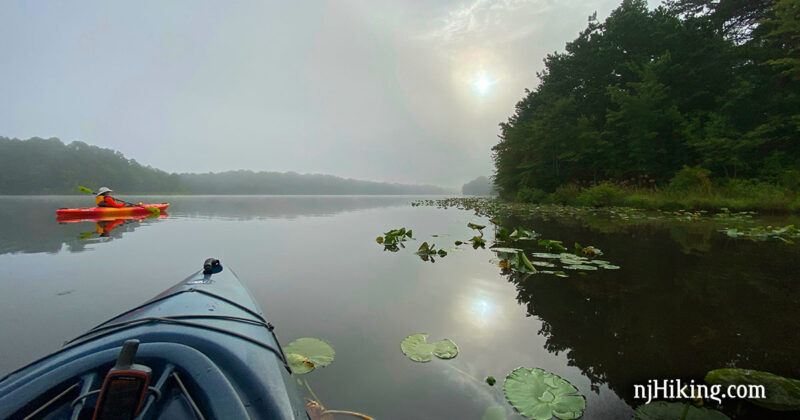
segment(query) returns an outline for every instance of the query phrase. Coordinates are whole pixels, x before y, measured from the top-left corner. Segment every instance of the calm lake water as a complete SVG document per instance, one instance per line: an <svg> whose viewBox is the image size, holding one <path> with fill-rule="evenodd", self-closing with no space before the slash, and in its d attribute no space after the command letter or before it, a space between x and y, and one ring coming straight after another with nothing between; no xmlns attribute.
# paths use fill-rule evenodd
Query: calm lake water
<svg viewBox="0 0 800 420"><path fill-rule="evenodd" d="M0 376L59 348L62 342L155 295L202 267L203 259L214 256L235 270L262 306L284 345L300 337L323 338L337 350L334 363L304 376L327 408L357 411L384 419L480 419L490 405L508 406L508 418L518 418L502 396L502 378L517 366L539 367L569 380L587 399L586 419L629 417L639 401L633 399L633 385L660 378L702 379L708 370L727 366L756 369L800 378L800 245L730 239L709 223L665 222L621 227L599 221L581 222L569 217L503 220L503 225L529 227L547 238L596 246L604 251L603 259L623 268L613 271L570 272L569 279L545 275L520 276L504 274L488 261L495 256L490 250L452 249L454 240L472 237L467 222L488 224L488 220L464 210L409 206L414 197L261 196L251 197L121 197L144 202L171 201L168 217L128 223L114 228L106 238L96 235L94 222L60 224L55 221L55 208L90 206L91 197L0 197ZM456 359L414 363L400 352L401 340L413 333L429 333L431 341L449 337L461 350ZM416 240L398 253L384 252L374 237L401 226L413 229ZM434 242L450 254L432 264L413 254L422 241ZM499 380L493 388L481 382L490 374ZM527 251L544 252L532 242Z"/></svg>

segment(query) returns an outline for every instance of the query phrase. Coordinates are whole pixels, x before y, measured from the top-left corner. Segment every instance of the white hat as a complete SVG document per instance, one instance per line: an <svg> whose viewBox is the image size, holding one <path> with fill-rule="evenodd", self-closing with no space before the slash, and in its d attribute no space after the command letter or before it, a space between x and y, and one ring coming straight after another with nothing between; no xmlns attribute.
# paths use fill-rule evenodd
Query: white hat
<svg viewBox="0 0 800 420"><path fill-rule="evenodd" d="M97 192L96 195L98 196L104 193L110 192L114 191L109 188L105 187L101 187Z"/></svg>

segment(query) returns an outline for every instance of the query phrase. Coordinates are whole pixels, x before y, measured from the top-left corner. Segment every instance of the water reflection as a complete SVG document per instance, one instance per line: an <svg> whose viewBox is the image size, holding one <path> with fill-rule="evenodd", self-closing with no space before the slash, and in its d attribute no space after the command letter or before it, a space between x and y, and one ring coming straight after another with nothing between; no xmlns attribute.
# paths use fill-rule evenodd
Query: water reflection
<svg viewBox="0 0 800 420"><path fill-rule="evenodd" d="M642 226L635 230L635 245L631 243L632 233L600 233L584 225L540 220L520 221L515 219L507 228L523 223L548 237L594 245L605 251L603 258L623 267L617 271L597 271L562 279L550 276L507 273L509 281L516 285L518 302L525 306L529 314L543 320L539 334L546 337L546 349L552 353L566 353L570 365L578 367L591 382L594 390L605 384L634 407L642 402L633 399L633 385L657 378L684 378L702 382L707 371L723 367L736 367L763 370L790 377L800 377L800 361L797 357L800 346L800 291L797 287L798 274L791 261L797 261L798 249L778 243L758 243L731 240L719 234L709 234L703 225L667 229ZM536 245L528 245L527 250L532 251Z"/></svg>
<svg viewBox="0 0 800 420"><path fill-rule="evenodd" d="M76 220L56 219L55 209L67 207L85 207L93 205L85 196L40 196L36 197L2 196L0 202L0 255L10 253L56 253L62 250L70 252L81 252L87 249L87 245L122 237L123 233L132 231L140 226L153 223L165 218L166 213L159 219L144 219L144 216L131 219L85 220L80 223L70 223ZM140 196L127 199L136 202L171 202L169 216L173 218L217 219L228 220L278 219L292 219L309 216L330 216L338 213L406 204L411 199L403 196L220 196Z"/></svg>

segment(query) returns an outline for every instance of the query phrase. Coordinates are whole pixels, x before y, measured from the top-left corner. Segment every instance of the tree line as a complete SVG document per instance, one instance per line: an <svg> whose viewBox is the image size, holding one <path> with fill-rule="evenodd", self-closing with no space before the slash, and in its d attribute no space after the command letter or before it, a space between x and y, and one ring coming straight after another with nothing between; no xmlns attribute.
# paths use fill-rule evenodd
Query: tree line
<svg viewBox="0 0 800 420"><path fill-rule="evenodd" d="M517 103L515 113L501 125L500 141L492 148L495 167L494 181L502 196L513 197L521 190L553 191L561 185L633 180L656 186L667 183L683 167L696 167L711 174L716 183L739 178L797 186L800 173L800 1L794 0L670 0L651 11L644 0L625 0L603 23L590 16L587 28L562 51L547 55L543 72L537 73L540 83Z"/></svg>
<svg viewBox="0 0 800 420"><path fill-rule="evenodd" d="M76 194L78 185L94 188L108 186L123 194L137 193L152 194L421 194L443 194L445 190L436 186L383 183L342 178L330 175L242 171L197 174L187 173L180 174L170 173L141 164L132 159L127 159L121 152L76 141L66 144L55 138L44 139L35 137L25 140L0 137L0 194L12 195L41 194Z"/></svg>
<svg viewBox="0 0 800 420"><path fill-rule="evenodd" d="M462 185L461 191L463 195L480 196L488 196L495 195L496 193L492 180L486 176L480 176Z"/></svg>

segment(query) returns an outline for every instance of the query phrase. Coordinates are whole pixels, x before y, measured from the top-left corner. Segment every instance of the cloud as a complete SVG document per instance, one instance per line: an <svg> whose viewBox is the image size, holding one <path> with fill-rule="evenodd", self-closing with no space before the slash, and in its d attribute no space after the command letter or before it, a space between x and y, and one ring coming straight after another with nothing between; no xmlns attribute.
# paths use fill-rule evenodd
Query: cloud
<svg viewBox="0 0 800 420"><path fill-rule="evenodd" d="M552 8L545 0L477 0L473 3L452 10L438 22L438 27L422 35L421 38L438 41L446 44L453 43L500 43L509 42L529 35L535 31L538 16L550 12Z"/></svg>

